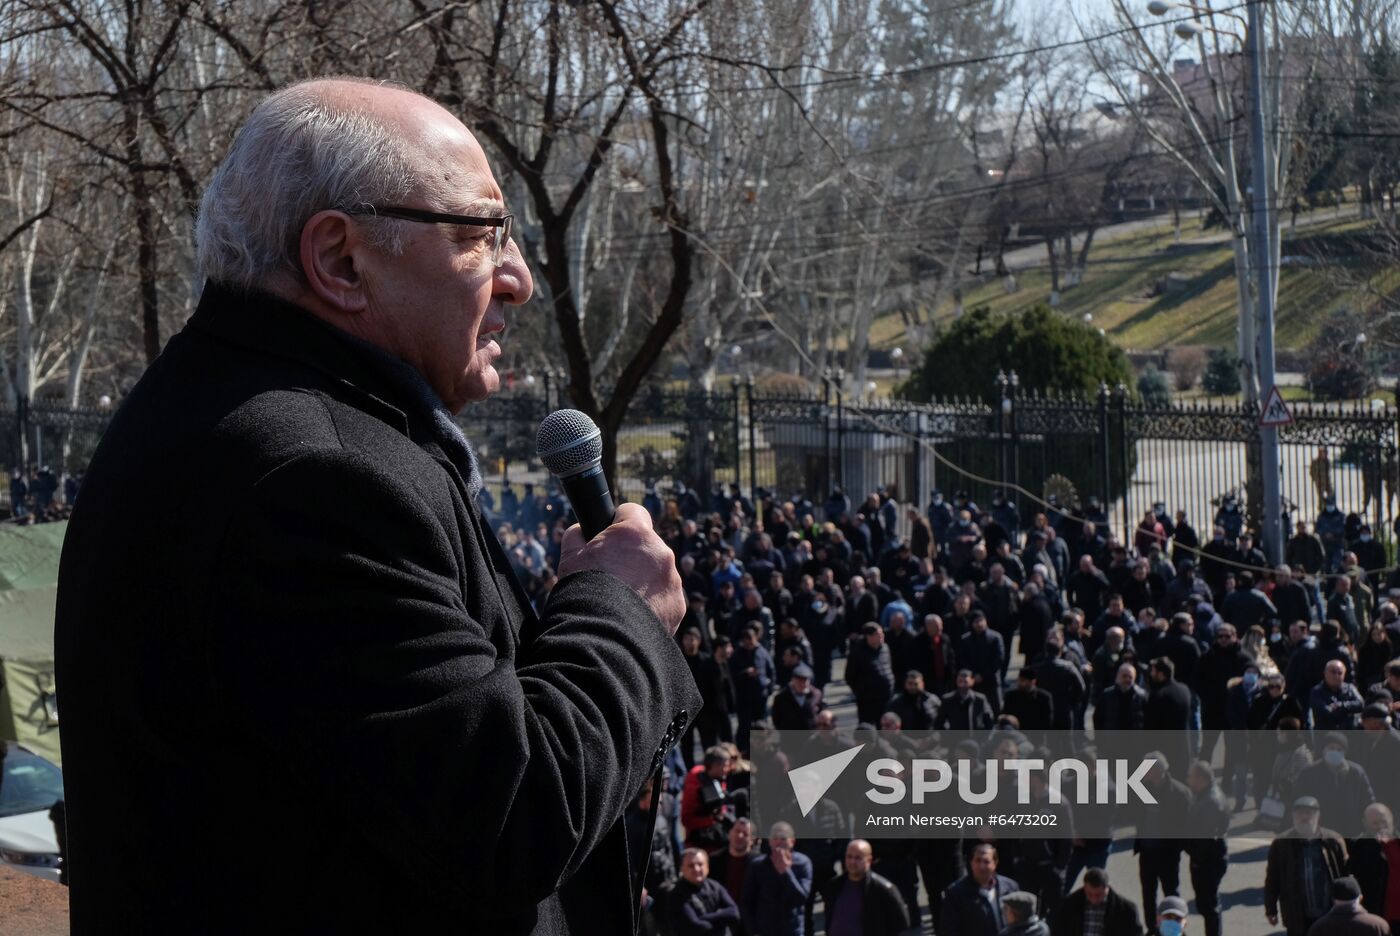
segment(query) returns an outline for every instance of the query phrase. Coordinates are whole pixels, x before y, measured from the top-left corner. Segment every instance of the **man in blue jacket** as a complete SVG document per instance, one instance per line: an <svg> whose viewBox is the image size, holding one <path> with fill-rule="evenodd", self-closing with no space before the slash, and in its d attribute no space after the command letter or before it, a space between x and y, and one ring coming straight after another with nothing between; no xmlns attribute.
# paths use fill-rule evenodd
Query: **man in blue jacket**
<svg viewBox="0 0 1400 936"><path fill-rule="evenodd" d="M752 864L749 868L743 890L742 913L744 924L749 933L764 936L803 936L804 913L813 885L813 865L808 857L793 850L796 841L793 827L785 822L776 822L770 830L768 858Z"/></svg>

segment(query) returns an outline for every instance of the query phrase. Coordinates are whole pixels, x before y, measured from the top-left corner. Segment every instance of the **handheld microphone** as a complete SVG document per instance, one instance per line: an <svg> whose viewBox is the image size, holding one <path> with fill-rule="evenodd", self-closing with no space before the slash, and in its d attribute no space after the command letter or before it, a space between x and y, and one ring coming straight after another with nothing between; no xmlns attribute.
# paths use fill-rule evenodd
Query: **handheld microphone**
<svg viewBox="0 0 1400 936"><path fill-rule="evenodd" d="M571 409L563 409L548 414L540 424L537 435L537 455L544 467L558 479L580 524L585 540L590 540L614 521L615 508L601 464L602 450L601 431L585 413Z"/></svg>

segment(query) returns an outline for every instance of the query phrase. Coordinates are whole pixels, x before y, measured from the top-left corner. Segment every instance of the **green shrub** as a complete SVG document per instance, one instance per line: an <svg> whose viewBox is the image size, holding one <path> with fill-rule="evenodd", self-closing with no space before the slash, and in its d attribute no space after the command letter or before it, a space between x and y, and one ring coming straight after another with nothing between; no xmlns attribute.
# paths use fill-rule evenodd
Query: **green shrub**
<svg viewBox="0 0 1400 936"><path fill-rule="evenodd" d="M1101 383L1134 385L1132 368L1124 354L1094 327L1041 305L1021 314L995 314L986 308L978 308L957 321L928 348L901 391L910 399L923 401L944 396L970 396L988 401L997 398L996 372L1017 372L1022 390L1093 396Z"/></svg>
<svg viewBox="0 0 1400 936"><path fill-rule="evenodd" d="M1166 375L1152 365L1148 365L1138 379L1137 384L1138 393L1144 404L1155 406L1166 406L1170 405L1172 398L1170 386Z"/></svg>
<svg viewBox="0 0 1400 936"><path fill-rule="evenodd" d="M1241 388L1239 372L1240 359L1233 351L1223 348L1211 349L1205 372L1202 378L1202 386L1210 394L1220 396L1229 396L1240 393Z"/></svg>

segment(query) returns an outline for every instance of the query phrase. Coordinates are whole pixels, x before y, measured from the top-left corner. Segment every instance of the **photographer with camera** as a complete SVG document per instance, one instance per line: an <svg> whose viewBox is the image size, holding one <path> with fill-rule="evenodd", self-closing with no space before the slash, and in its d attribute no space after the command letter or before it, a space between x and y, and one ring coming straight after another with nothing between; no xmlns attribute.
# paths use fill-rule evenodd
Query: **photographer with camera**
<svg viewBox="0 0 1400 936"><path fill-rule="evenodd" d="M685 835L684 843L688 847L700 847L712 852L726 845L729 828L734 824L736 796L728 791L727 778L733 766L730 756L723 747L716 746L705 750L702 764L693 767L688 774L682 791L681 820Z"/></svg>

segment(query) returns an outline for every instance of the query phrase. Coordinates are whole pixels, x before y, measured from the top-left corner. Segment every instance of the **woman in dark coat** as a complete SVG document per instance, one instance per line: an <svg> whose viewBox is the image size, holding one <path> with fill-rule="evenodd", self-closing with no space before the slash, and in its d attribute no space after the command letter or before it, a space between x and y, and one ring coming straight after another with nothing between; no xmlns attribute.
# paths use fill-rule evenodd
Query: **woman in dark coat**
<svg viewBox="0 0 1400 936"><path fill-rule="evenodd" d="M1359 645L1357 659L1356 684L1360 687L1368 687L1385 679L1385 665L1397 656L1396 648L1388 636L1385 626L1381 623L1376 622L1371 625L1368 637Z"/></svg>

